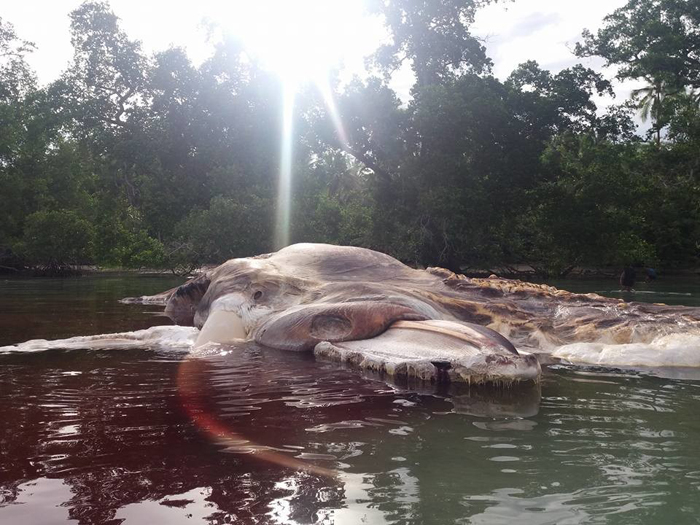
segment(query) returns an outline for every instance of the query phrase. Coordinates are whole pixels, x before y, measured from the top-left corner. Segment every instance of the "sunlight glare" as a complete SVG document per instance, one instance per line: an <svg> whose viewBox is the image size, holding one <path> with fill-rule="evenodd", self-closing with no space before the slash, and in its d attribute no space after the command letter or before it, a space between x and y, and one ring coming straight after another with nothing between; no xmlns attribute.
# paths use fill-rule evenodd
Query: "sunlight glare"
<svg viewBox="0 0 700 525"><path fill-rule="evenodd" d="M323 76L332 68L348 60L355 60L366 53L366 36L362 32L367 21L363 13L363 0L257 0L233 2L229 6L229 20L225 25L243 41L247 51L255 59L260 61L261 66L280 75L285 81L300 82L316 79Z"/></svg>
<svg viewBox="0 0 700 525"><path fill-rule="evenodd" d="M322 96L324 103L338 135L338 139L343 147L349 143L335 102L333 91L327 80L325 81L320 81L317 83L317 87Z"/></svg>
<svg viewBox="0 0 700 525"><path fill-rule="evenodd" d="M289 245L290 239L291 209L291 188L293 153L293 122L295 91L293 84L285 84L283 99L283 113L280 170L278 187L276 227L275 236L275 249L278 250Z"/></svg>
<svg viewBox="0 0 700 525"><path fill-rule="evenodd" d="M378 44L377 20L367 16L364 11L364 0L241 0L228 3L224 20L220 20L224 28L240 38L249 58L281 78L284 91L280 165L275 226L274 249L280 249L290 244L293 148L293 113L296 93L303 84L310 82L315 84L322 93L341 142L347 142L328 81L328 75L334 69L344 67L355 69Z"/></svg>

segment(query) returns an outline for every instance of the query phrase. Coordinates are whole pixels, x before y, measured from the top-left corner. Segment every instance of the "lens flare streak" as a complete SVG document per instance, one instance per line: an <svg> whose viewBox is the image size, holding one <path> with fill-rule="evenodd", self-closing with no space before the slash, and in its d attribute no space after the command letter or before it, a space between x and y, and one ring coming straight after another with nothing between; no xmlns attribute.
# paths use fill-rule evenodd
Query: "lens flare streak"
<svg viewBox="0 0 700 525"><path fill-rule="evenodd" d="M243 435L235 431L208 408L203 395L208 390L203 379L206 374L207 365L205 360L186 358L181 364L178 371L177 381L178 391L184 410L197 427L207 435L214 442L235 452L253 454L261 460L285 468L308 472L314 475L331 478L337 477L338 473L334 470L325 468L291 457L286 454L273 450L269 447L252 442Z"/></svg>
<svg viewBox="0 0 700 525"><path fill-rule="evenodd" d="M283 100L282 139L281 144L280 167L278 189L275 241L275 249L278 250L289 245L290 241L291 201L291 187L293 156L293 121L295 97L295 87L289 83L285 83L284 89Z"/></svg>
<svg viewBox="0 0 700 525"><path fill-rule="evenodd" d="M332 90L327 80L323 81L318 81L317 86L322 96L332 122L336 130L340 144L344 147L348 145L348 138L343 126L341 118L336 106Z"/></svg>

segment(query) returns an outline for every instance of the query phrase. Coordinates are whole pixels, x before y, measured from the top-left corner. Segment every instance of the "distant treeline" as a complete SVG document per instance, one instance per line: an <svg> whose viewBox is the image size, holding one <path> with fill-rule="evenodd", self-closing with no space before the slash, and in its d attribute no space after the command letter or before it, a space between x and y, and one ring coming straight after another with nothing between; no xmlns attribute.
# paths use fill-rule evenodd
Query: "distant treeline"
<svg viewBox="0 0 700 525"><path fill-rule="evenodd" d="M601 74L579 65L551 74L532 61L520 65L504 82L491 75L491 60L468 28L483 0L374 0L371 8L383 15L393 42L378 49L372 60L373 75L341 87L329 77L344 134L338 132L320 90L311 84L298 95L294 117L294 168L291 240L359 245L386 252L410 264L481 267L501 263L532 263L542 274L561 275L574 266L639 264L675 267L697 265L700 236L700 8L687 0L633 0L607 17L597 34L586 33L575 51L579 57L599 56L617 70L619 79L642 79L646 86L602 114L593 101L613 91ZM149 57L121 28L108 3L87 1L70 14L74 56L60 78L42 87L25 60L34 47L0 19L0 266L60 268L68 264L91 263L108 266L188 268L272 250L281 141L283 87L278 77L243 59L241 43L225 38L203 64L196 68L177 46ZM409 104L402 104L387 83L392 70L408 62L416 77ZM647 137L638 137L633 120L635 113L651 124Z"/></svg>

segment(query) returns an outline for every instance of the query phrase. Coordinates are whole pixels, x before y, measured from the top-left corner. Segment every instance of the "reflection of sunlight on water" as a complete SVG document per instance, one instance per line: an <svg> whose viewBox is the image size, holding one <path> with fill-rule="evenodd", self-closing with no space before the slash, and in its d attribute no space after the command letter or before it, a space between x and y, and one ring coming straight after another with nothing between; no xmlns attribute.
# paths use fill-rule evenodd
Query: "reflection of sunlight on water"
<svg viewBox="0 0 700 525"><path fill-rule="evenodd" d="M274 523L290 523L291 517L291 501L298 488L298 481L293 477L291 477L276 483L275 488L291 492L291 494L283 497L278 498L270 502L269 506L270 510L268 515Z"/></svg>
<svg viewBox="0 0 700 525"><path fill-rule="evenodd" d="M63 435L75 435L79 434L80 429L80 425L66 425L68 426L64 426L57 429L57 433Z"/></svg>
<svg viewBox="0 0 700 525"><path fill-rule="evenodd" d="M20 485L16 489L19 494L14 504L0 507L0 524L45 525L48 515L54 523L69 521L69 512L64 503L71 500L72 495L69 485L59 479L39 478ZM5 498L0 490L0 506Z"/></svg>
<svg viewBox="0 0 700 525"><path fill-rule="evenodd" d="M231 348L228 354L186 359L162 351L72 352L2 356L0 371L0 390L7 393L0 405L0 452L18 461L0 462L0 524L45 524L48 518L63 523L70 519L87 523L227 523L535 523L695 523L699 511L700 465L697 453L699 383L662 380L608 370L552 367L538 391L459 390L448 395L410 391L310 358L260 348L252 344ZM55 505L71 514L56 512Z"/></svg>
<svg viewBox="0 0 700 525"><path fill-rule="evenodd" d="M587 522L591 517L587 511L576 505L570 505L571 494L550 494L532 498L518 497L524 494L524 490L513 488L495 489L491 494L480 496L468 496L464 497L465 505L469 508L480 506L484 503L492 505L485 508L482 512L471 516L469 522L473 524L509 524L517 521L527 523L532 525L561 523L576 524Z"/></svg>
<svg viewBox="0 0 700 525"><path fill-rule="evenodd" d="M420 501L419 479L411 474L409 468L401 467L384 473L374 474L360 474L343 472L340 477L344 484L345 498L342 507L331 512L334 524L345 525L360 523L376 524L395 523L397 517L397 506L401 511L401 520L408 520L418 518L411 511L412 506ZM391 509L382 510L381 500L386 500L388 495L391 502Z"/></svg>
<svg viewBox="0 0 700 525"><path fill-rule="evenodd" d="M376 491L386 490L385 483L378 479L380 475L339 472L338 476L344 495L342 504L333 509L320 509L314 517L314 523L331 523L335 525L374 524L396 523L396 516L391 512L382 510L376 502ZM294 519L294 503L304 491L304 481L295 475L278 482L275 488L284 490L290 493L270 502L268 515L272 523L287 524L299 523ZM417 478L411 474L408 468L398 468L381 474L381 477L390 477L393 481L392 486L393 504L399 504L405 511L420 501L419 483ZM401 519L413 519L417 517L410 513L401 515ZM317 494L317 498L322 501L326 499L323 494Z"/></svg>
<svg viewBox="0 0 700 525"><path fill-rule="evenodd" d="M158 501L148 500L126 505L117 511L115 521L122 520L129 525L151 525L160 523L167 524L209 522L215 513L220 512L215 504L208 500L212 492L210 487L199 487L184 493L169 496Z"/></svg>
<svg viewBox="0 0 700 525"><path fill-rule="evenodd" d="M464 500L466 506L476 509L482 507L484 511L472 515L469 519L470 524L509 524L515 521L534 525L559 523L576 524L598 522L597 516L607 521L615 514L624 514L662 505L663 499L669 495L663 491L632 491L630 487L642 484L634 479L635 473L628 468L629 479L622 476L618 479L612 478L610 484L580 489L571 493L556 491L561 483L553 482L539 487L539 495L528 497L525 490L513 488L496 489L491 494L466 496ZM549 489L554 492L546 493Z"/></svg>

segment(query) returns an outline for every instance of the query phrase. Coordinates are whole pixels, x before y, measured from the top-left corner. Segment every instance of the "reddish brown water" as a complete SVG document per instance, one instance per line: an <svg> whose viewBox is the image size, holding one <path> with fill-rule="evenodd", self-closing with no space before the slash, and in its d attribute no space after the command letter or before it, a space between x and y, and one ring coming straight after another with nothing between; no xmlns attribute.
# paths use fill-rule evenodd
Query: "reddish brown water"
<svg viewBox="0 0 700 525"><path fill-rule="evenodd" d="M700 419L700 382L660 379L629 373L559 368L547 373L540 392L415 392L308 357L245 345L225 354L191 360L180 351L51 351L0 356L0 524L62 524L381 523L696 523L700 510ZM4 314L0 329L4 345L34 336L54 337L132 329L165 322L150 308L117 304L117 297L158 291L170 287L172 279L116 277L109 284L98 278L70 281L8 281L0 286Z"/></svg>

